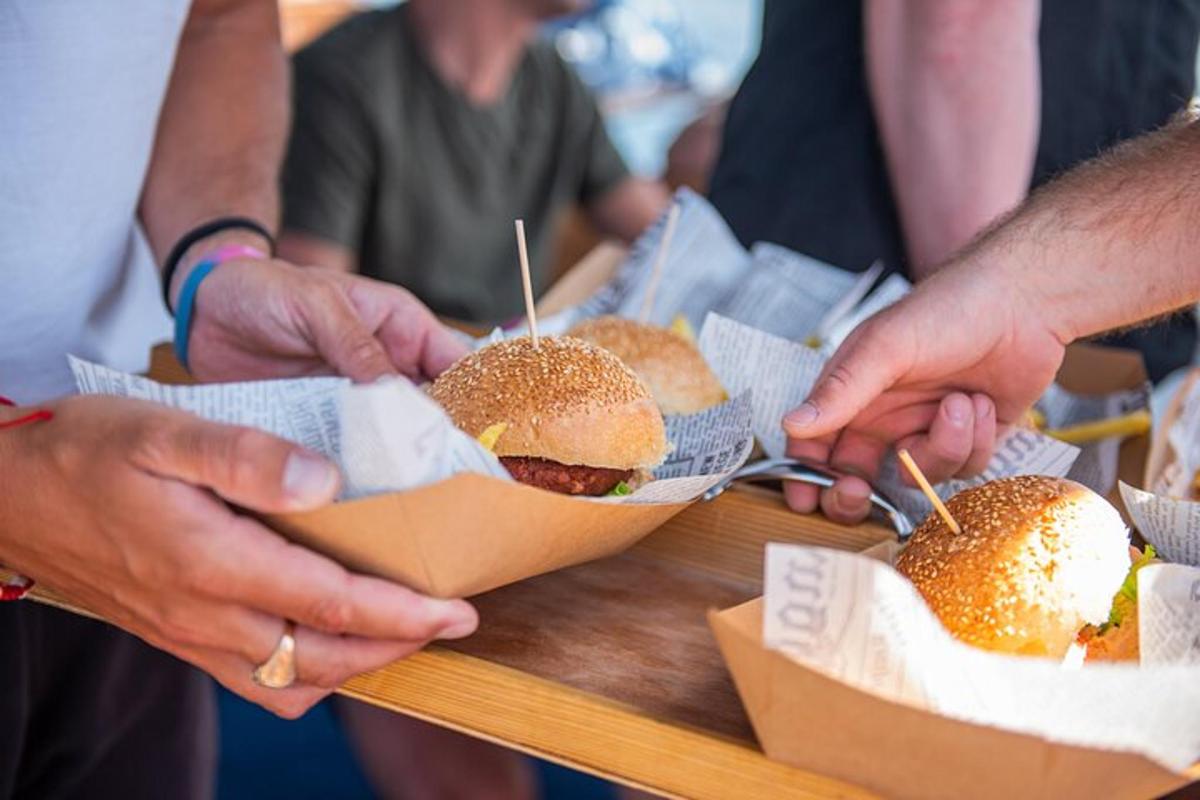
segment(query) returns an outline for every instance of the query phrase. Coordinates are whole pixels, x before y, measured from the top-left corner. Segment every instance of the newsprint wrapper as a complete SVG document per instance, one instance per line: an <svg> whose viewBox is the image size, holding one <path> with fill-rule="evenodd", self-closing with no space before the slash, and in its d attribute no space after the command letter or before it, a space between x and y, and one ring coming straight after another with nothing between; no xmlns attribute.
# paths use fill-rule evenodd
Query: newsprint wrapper
<svg viewBox="0 0 1200 800"><path fill-rule="evenodd" d="M1148 463L1145 483L1149 491L1133 487L1123 482L1120 486L1121 496L1139 532L1168 561L1200 567L1200 502L1192 501L1193 481L1200 466L1200 382L1194 375L1182 385L1164 416L1166 435L1156 437Z"/></svg>
<svg viewBox="0 0 1200 800"><path fill-rule="evenodd" d="M189 386L169 386L71 357L70 364L80 392L138 398L181 409L214 421L258 428L310 448L338 464L344 477L342 500L416 488L468 471L511 482L510 476L494 455L453 425L441 408L411 383L399 378L370 385L354 385L342 378L311 378ZM673 450L652 481L626 497L601 498L599 502L631 503L679 503L693 500L744 462L752 446L750 426L752 399L747 392L721 405L695 415L669 418L666 431Z"/></svg>
<svg viewBox="0 0 1200 800"><path fill-rule="evenodd" d="M702 353L728 391L732 393L752 391L754 433L769 457L784 456L786 439L780 424L784 414L801 403L811 390L826 360L825 355L801 343L781 338L715 314L710 314L701 330L699 345ZM1016 429L997 445L996 453L982 474L973 479L948 481L933 487L944 500L965 488L998 478L1026 474L1039 474L1060 477L1067 474L1079 452L1077 448L1031 430ZM883 466L877 484L915 523L921 520L933 509L921 491L902 482L896 460L893 456Z"/></svg>
<svg viewBox="0 0 1200 800"><path fill-rule="evenodd" d="M731 395L753 387L755 394L755 431L770 456L783 453L783 435L779 425L782 414L799 403L825 359L864 320L902 298L912 287L902 276L892 273L880 280L882 263L856 275L780 246L761 242L745 251L714 207L697 194L683 188L675 196L681 210L649 320L663 326L682 316L696 330L712 315L744 324L740 330L752 341L751 329L772 336L761 341L776 343L758 356L752 346L734 346L729 370L716 369ZM1027 472L1069 476L1105 496L1115 487L1120 439L1112 438L1078 448L1054 442L1036 433L1017 430L1002 445L992 468L977 480L948 482L938 489L945 495L990 478ZM585 299L539 321L540 331L561 334L584 318L607 314L638 318L665 227L665 215L640 238L614 276ZM1051 427L1065 427L1123 414L1148 404L1144 390L1095 395L1074 394L1055 384L1038 404ZM885 466L883 484L908 513L919 518L930 509L921 492L899 482L895 461Z"/></svg>
<svg viewBox="0 0 1200 800"><path fill-rule="evenodd" d="M891 273L872 292L883 266L858 275L771 243L756 243L749 252L741 246L717 211L704 198L685 188L676 194L680 214L648 319L650 323L665 326L682 317L697 329L712 311L788 339L804 340L820 331L822 348L833 349L861 320L902 297L911 287L903 277ZM562 334L582 319L608 314L639 319L665 226L665 214L638 239L613 279L578 304L539 320L539 333Z"/></svg>
<svg viewBox="0 0 1200 800"><path fill-rule="evenodd" d="M856 554L814 547L770 544L766 553L763 639L765 646L833 679L894 702L947 717L1036 736L1050 741L1106 750L1137 752L1174 771L1184 770L1200 756L1200 673L1191 644L1198 632L1195 592L1200 585L1200 570L1174 565L1151 565L1139 571L1140 615L1146 659L1144 665L1090 664L1072 669L1046 659L1000 655L972 648L950 637L911 584L884 562ZM907 740L897 731L896 747L921 747L923 742Z"/></svg>

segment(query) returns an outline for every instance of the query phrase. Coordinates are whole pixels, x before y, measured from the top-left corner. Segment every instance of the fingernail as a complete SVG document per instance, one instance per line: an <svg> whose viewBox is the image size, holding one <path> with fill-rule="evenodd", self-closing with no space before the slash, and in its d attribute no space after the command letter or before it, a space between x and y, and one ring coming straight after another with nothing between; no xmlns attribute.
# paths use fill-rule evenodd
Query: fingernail
<svg viewBox="0 0 1200 800"><path fill-rule="evenodd" d="M847 516L853 516L861 513L864 505L868 500L870 493L869 487L855 483L847 486L839 486L833 490L833 504L836 510Z"/></svg>
<svg viewBox="0 0 1200 800"><path fill-rule="evenodd" d="M287 458L283 478L283 488L285 493L300 505L326 501L336 488L339 478L338 472L327 460L305 451L296 450Z"/></svg>
<svg viewBox="0 0 1200 800"><path fill-rule="evenodd" d="M472 634L477 629L477 622L474 620L463 620L448 626L439 631L436 638L450 640L464 638Z"/></svg>
<svg viewBox="0 0 1200 800"><path fill-rule="evenodd" d="M856 480L851 481L847 480L845 484L837 486L837 492L840 497L855 503L859 504L869 498L871 491L870 487L864 482Z"/></svg>
<svg viewBox="0 0 1200 800"><path fill-rule="evenodd" d="M959 426L964 424L970 419L974 412L973 405L969 398L963 395L954 394L947 398L945 405L945 412L949 420Z"/></svg>
<svg viewBox="0 0 1200 800"><path fill-rule="evenodd" d="M784 423L789 426L799 428L807 427L814 423L817 419L819 415L819 411L816 406L811 403L806 401L798 407L787 414L784 418Z"/></svg>
<svg viewBox="0 0 1200 800"><path fill-rule="evenodd" d="M443 600L426 598L427 608L430 614L441 617L445 620L434 636L438 639L457 639L465 637L474 632L478 625L478 617L473 607L461 600Z"/></svg>
<svg viewBox="0 0 1200 800"><path fill-rule="evenodd" d="M982 395L977 395L974 400L975 413L976 419L982 421L987 419L992 415L993 403L989 397Z"/></svg>
<svg viewBox="0 0 1200 800"><path fill-rule="evenodd" d="M454 614L454 618L442 627L435 637L439 639L459 639L471 635L478 627L478 618L472 609L465 613L456 607Z"/></svg>

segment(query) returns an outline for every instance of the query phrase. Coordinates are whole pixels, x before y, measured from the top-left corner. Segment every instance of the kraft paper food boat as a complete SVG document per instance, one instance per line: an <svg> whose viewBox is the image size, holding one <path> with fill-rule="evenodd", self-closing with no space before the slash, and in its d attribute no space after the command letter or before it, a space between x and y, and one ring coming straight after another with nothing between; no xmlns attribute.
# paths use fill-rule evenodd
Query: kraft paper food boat
<svg viewBox="0 0 1200 800"><path fill-rule="evenodd" d="M873 763L938 741L924 741L903 715L899 725L856 741L838 733L839 718L810 736L836 739L851 752L826 769L814 759L811 770L788 765L773 747L764 756L705 620L705 606L733 607L761 593L763 545L770 540L861 550L892 535L874 524L846 528L819 517L788 513L775 492L751 487L726 493L714 502L693 504L622 555L547 574L490 592L476 600L485 623L478 635L459 642L443 643L349 683L340 693L663 795L714 800L879 796L859 786L872 781ZM588 277L583 292L608 276L621 254L612 247L579 266L591 265L591 277L575 270L563 279ZM160 379L187 377L159 351L152 373ZM32 592L36 599L81 610L40 586ZM886 797L906 792L903 775L880 792ZM824 776L847 762L852 772L844 781ZM936 764L937 771L961 771L951 759ZM1132 474L1123 466L1122 476L1140 475L1144 464L1134 461ZM959 796L978 796L978 785ZM928 786L928 775L912 791Z"/></svg>
<svg viewBox="0 0 1200 800"><path fill-rule="evenodd" d="M1182 455L1176 452L1170 440L1170 428L1178 421L1184 410L1185 402L1200 376L1200 367L1190 371L1178 387L1164 411L1162 420L1153 437L1145 463L1145 470L1140 486L1147 491L1152 491L1160 482L1165 471L1181 459Z"/></svg>
<svg viewBox="0 0 1200 800"><path fill-rule="evenodd" d="M264 515L263 519L275 530L356 570L387 577L430 595L445 597L471 596L532 576L620 553L691 504L687 502L647 503L606 503L573 498L480 474L461 473L444 480L410 490L341 501L311 512ZM161 383L192 383L189 376L163 347L154 350L148 377Z"/></svg>
<svg viewBox="0 0 1200 800"><path fill-rule="evenodd" d="M886 796L914 798L1150 798L1170 792L1200 778L1200 764L1178 775L1141 756L1054 743L1031 736L954 720L885 700L826 677L762 645L762 599L710 614L710 624L763 749L769 758L855 783Z"/></svg>
<svg viewBox="0 0 1200 800"><path fill-rule="evenodd" d="M763 645L762 597L709 615L709 622L759 741L768 758L852 782L885 796L923 798L1140 798L1158 796L1200 779L1200 763L1179 775L1142 756L1050 742L1038 737L956 720L892 702L825 676ZM1089 345L1072 345L1058 379L1065 389L1082 394L1099 394L1138 387L1146 380L1144 366L1136 353ZM1127 482L1139 482L1154 457L1147 463L1150 435L1142 434L1122 442L1118 477ZM883 557L895 545L867 550ZM1109 498L1123 509L1116 489Z"/></svg>
<svg viewBox="0 0 1200 800"><path fill-rule="evenodd" d="M443 597L465 597L547 572L622 552L690 504L623 505L589 502L482 475L463 474L417 489L337 503L312 512L267 516L267 522L279 532L358 571L384 576L428 594Z"/></svg>

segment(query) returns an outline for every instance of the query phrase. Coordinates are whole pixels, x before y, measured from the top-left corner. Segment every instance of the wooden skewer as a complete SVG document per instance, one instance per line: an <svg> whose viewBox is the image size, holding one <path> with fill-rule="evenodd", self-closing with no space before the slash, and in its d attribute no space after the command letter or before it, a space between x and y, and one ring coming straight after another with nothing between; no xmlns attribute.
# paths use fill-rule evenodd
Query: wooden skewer
<svg viewBox="0 0 1200 800"><path fill-rule="evenodd" d="M899 460L903 463L922 491L933 505L938 513L954 534L961 534L961 528L952 516L940 498L934 491L929 482L916 464L907 450L902 448L897 453Z"/></svg>
<svg viewBox="0 0 1200 800"><path fill-rule="evenodd" d="M539 349L539 338L531 282L531 278L523 219L516 219L515 224L526 311L532 344L534 349Z"/></svg>
<svg viewBox="0 0 1200 800"><path fill-rule="evenodd" d="M673 238L680 213L680 206L679 202L674 202L668 214L662 239L659 245L639 317L639 321L644 324L648 322L653 306L654 299L666 258Z"/></svg>

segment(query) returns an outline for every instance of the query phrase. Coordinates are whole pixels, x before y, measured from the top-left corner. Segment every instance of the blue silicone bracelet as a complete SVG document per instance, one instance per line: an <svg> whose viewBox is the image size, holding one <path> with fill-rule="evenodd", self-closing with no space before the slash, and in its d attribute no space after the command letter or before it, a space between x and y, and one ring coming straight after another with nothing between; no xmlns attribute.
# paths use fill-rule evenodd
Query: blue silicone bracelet
<svg viewBox="0 0 1200 800"><path fill-rule="evenodd" d="M174 351L179 362L190 371L188 360L188 347L197 291L201 283L221 262L214 259L200 262L187 277L179 295L175 316Z"/></svg>

